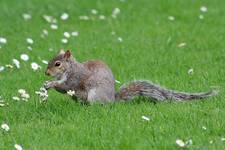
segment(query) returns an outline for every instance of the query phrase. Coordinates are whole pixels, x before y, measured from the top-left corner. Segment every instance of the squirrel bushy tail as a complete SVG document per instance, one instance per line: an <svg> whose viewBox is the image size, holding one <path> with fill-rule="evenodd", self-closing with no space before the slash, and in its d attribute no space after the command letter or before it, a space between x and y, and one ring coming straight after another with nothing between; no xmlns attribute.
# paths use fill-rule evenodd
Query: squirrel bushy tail
<svg viewBox="0 0 225 150"><path fill-rule="evenodd" d="M157 101L174 100L179 101L192 100L197 99L201 99L217 95L218 93L218 91L214 90L208 92L196 93L192 93L180 92L167 89L154 84L149 81L133 81L129 83L124 85L120 88L119 92L116 93L116 99L119 100L130 100L137 96L142 96L151 98Z"/></svg>

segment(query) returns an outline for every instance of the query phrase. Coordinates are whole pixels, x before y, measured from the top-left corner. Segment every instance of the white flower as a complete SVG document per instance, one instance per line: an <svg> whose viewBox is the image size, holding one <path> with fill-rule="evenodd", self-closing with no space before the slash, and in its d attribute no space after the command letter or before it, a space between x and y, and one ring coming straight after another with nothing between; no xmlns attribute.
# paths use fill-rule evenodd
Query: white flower
<svg viewBox="0 0 225 150"><path fill-rule="evenodd" d="M13 96L12 99L18 101L20 100L20 98L16 96Z"/></svg>
<svg viewBox="0 0 225 150"><path fill-rule="evenodd" d="M145 116L142 116L142 120L143 119L147 121L151 120L147 117Z"/></svg>
<svg viewBox="0 0 225 150"><path fill-rule="evenodd" d="M177 145L181 147L184 147L185 145L184 141L180 139L177 139L176 142Z"/></svg>
<svg viewBox="0 0 225 150"><path fill-rule="evenodd" d="M31 64L31 68L35 71L41 68L36 62L32 62Z"/></svg>
<svg viewBox="0 0 225 150"><path fill-rule="evenodd" d="M173 16L168 16L168 20L173 21L175 20L175 17Z"/></svg>
<svg viewBox="0 0 225 150"><path fill-rule="evenodd" d="M204 126L202 126L202 129L204 130L208 129Z"/></svg>
<svg viewBox="0 0 225 150"><path fill-rule="evenodd" d="M101 20L105 20L107 18L103 15L100 15L99 18Z"/></svg>
<svg viewBox="0 0 225 150"><path fill-rule="evenodd" d="M112 13L112 17L115 18L116 18L119 13L120 13L120 9L118 8L114 8Z"/></svg>
<svg viewBox="0 0 225 150"><path fill-rule="evenodd" d="M115 82L121 84L121 82L117 80L115 80Z"/></svg>
<svg viewBox="0 0 225 150"><path fill-rule="evenodd" d="M75 95L75 91L70 90L66 92L68 93L67 94L71 96Z"/></svg>
<svg viewBox="0 0 225 150"><path fill-rule="evenodd" d="M0 44L6 44L7 43L7 39L3 37L0 37Z"/></svg>
<svg viewBox="0 0 225 150"><path fill-rule="evenodd" d="M68 32L64 32L64 37L69 38L70 38L70 33Z"/></svg>
<svg viewBox="0 0 225 150"><path fill-rule="evenodd" d="M178 47L182 47L186 46L186 43L182 42L184 43L180 43L178 46Z"/></svg>
<svg viewBox="0 0 225 150"><path fill-rule="evenodd" d="M28 48L28 50L32 51L32 47L30 46L26 47Z"/></svg>
<svg viewBox="0 0 225 150"><path fill-rule="evenodd" d="M48 97L48 93L46 89L43 87L41 87L39 91L35 91L35 95L36 93L41 99L42 97L42 101L40 102L46 101Z"/></svg>
<svg viewBox="0 0 225 150"><path fill-rule="evenodd" d="M26 40L28 44L33 44L34 43L32 38L27 38Z"/></svg>
<svg viewBox="0 0 225 150"><path fill-rule="evenodd" d="M92 9L91 12L92 14L96 15L98 13L96 9Z"/></svg>
<svg viewBox="0 0 225 150"><path fill-rule="evenodd" d="M44 60L42 60L42 63L47 64L48 64L48 61Z"/></svg>
<svg viewBox="0 0 225 150"><path fill-rule="evenodd" d="M79 16L79 19L82 20L89 20L89 17L87 16Z"/></svg>
<svg viewBox="0 0 225 150"><path fill-rule="evenodd" d="M192 67L191 69L188 70L188 74L191 75L192 75L194 71Z"/></svg>
<svg viewBox="0 0 225 150"><path fill-rule="evenodd" d="M61 42L64 44L68 43L68 40L64 38L60 40L62 41Z"/></svg>
<svg viewBox="0 0 225 150"><path fill-rule="evenodd" d="M23 150L22 146L18 144L15 144L14 146L16 150Z"/></svg>
<svg viewBox="0 0 225 150"><path fill-rule="evenodd" d="M14 59L12 60L14 65L18 68L20 68L20 62L16 59Z"/></svg>
<svg viewBox="0 0 225 150"><path fill-rule="evenodd" d="M60 18L62 19L60 20L66 20L70 17L69 16L67 13L63 13Z"/></svg>
<svg viewBox="0 0 225 150"><path fill-rule="evenodd" d="M222 136L221 141L225 141L225 138L223 137Z"/></svg>
<svg viewBox="0 0 225 150"><path fill-rule="evenodd" d="M27 102L29 100L25 98L22 98L22 102L23 101Z"/></svg>
<svg viewBox="0 0 225 150"><path fill-rule="evenodd" d="M47 22L52 23L53 21L53 17L48 15L43 15L43 17Z"/></svg>
<svg viewBox="0 0 225 150"><path fill-rule="evenodd" d="M8 64L6 64L5 67L13 69L12 68L14 67L12 65Z"/></svg>
<svg viewBox="0 0 225 150"><path fill-rule="evenodd" d="M113 14L117 14L116 15L120 13L120 9L118 8L114 8L113 13Z"/></svg>
<svg viewBox="0 0 225 150"><path fill-rule="evenodd" d="M25 13L21 16L23 16L24 20L29 20L33 17L29 14Z"/></svg>
<svg viewBox="0 0 225 150"><path fill-rule="evenodd" d="M200 20L204 19L204 16L203 15L199 15L199 19L202 19Z"/></svg>
<svg viewBox="0 0 225 150"><path fill-rule="evenodd" d="M4 103L0 103L0 107L2 107L6 105Z"/></svg>
<svg viewBox="0 0 225 150"><path fill-rule="evenodd" d="M4 69L4 66L0 66L0 72L4 71L5 67Z"/></svg>
<svg viewBox="0 0 225 150"><path fill-rule="evenodd" d="M19 89L18 92L20 94L25 94L27 92L23 89Z"/></svg>
<svg viewBox="0 0 225 150"><path fill-rule="evenodd" d="M210 140L209 143L212 144L213 142L213 140Z"/></svg>
<svg viewBox="0 0 225 150"><path fill-rule="evenodd" d="M8 125L4 123L4 124L1 125L1 128L6 131L9 131L10 129Z"/></svg>
<svg viewBox="0 0 225 150"><path fill-rule="evenodd" d="M118 37L118 41L121 42L123 42L123 39L120 37Z"/></svg>
<svg viewBox="0 0 225 150"><path fill-rule="evenodd" d="M26 91L24 91L25 93L20 92L22 93L20 93L21 99L21 100L25 101L29 101L27 100L31 97L30 96L27 92L26 94Z"/></svg>
<svg viewBox="0 0 225 150"><path fill-rule="evenodd" d="M185 145L189 146L193 144L193 143L192 139L189 139L189 140L185 142Z"/></svg>
<svg viewBox="0 0 225 150"><path fill-rule="evenodd" d="M25 93L21 94L22 100L26 99L24 100L26 100L30 98L30 95L28 93Z"/></svg>
<svg viewBox="0 0 225 150"><path fill-rule="evenodd" d="M21 54L20 58L25 61L28 61L29 60L29 56L26 54Z"/></svg>
<svg viewBox="0 0 225 150"><path fill-rule="evenodd" d="M45 29L43 29L43 33L44 35L48 35L48 31Z"/></svg>
<svg viewBox="0 0 225 150"><path fill-rule="evenodd" d="M73 31L71 34L72 36L77 37L79 34L79 32L77 31Z"/></svg>
<svg viewBox="0 0 225 150"><path fill-rule="evenodd" d="M200 11L205 12L207 12L207 7L205 6L201 6L200 9Z"/></svg>
<svg viewBox="0 0 225 150"><path fill-rule="evenodd" d="M56 30L58 29L58 26L55 24L51 24L50 28L51 26L51 29Z"/></svg>

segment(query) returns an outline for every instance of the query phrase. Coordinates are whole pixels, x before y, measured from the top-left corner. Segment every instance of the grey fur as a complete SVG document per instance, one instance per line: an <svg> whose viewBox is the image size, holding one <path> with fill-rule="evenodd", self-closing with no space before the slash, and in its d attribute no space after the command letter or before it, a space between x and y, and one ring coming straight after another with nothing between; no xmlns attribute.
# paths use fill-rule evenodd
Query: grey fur
<svg viewBox="0 0 225 150"><path fill-rule="evenodd" d="M58 92L65 93L70 90L76 91L75 92L75 97L84 101L92 103L96 101L100 101L104 103L112 101L116 100L115 99L115 94L114 79L113 75L111 71L103 62L97 61L90 61L82 63L80 63L71 58L66 62L63 63L67 63L67 68L65 72L63 73L59 73L55 76L57 76L56 80L52 81L47 81L44 85L46 89L53 88L57 90ZM87 65L91 64L92 62L93 66L97 64L104 66L105 67L97 67L93 69L92 68L88 69ZM58 82L60 81L64 78L66 74L66 80L63 82ZM95 96L93 93L93 88L95 91ZM58 60L63 59L60 57L61 58L56 60Z"/></svg>
<svg viewBox="0 0 225 150"><path fill-rule="evenodd" d="M180 101L197 99L201 99L217 95L218 93L218 91L214 90L208 92L194 93L188 93L175 91L164 88L149 81L132 81L131 83L125 84L121 87L119 91L116 95L116 99L123 99L128 100L132 99L137 96L142 96L151 98L157 101L173 100Z"/></svg>
<svg viewBox="0 0 225 150"><path fill-rule="evenodd" d="M111 70L107 65L100 61L89 61L82 63L77 62L71 55L69 51L65 52L61 51L60 54L50 61L47 69L45 74L51 75L57 79L52 81L47 81L44 85L46 89L55 88L58 92L65 93L70 90L76 91L74 97L75 97L84 101L85 102L93 103L94 102L99 101L103 103L112 102L116 100L130 100L137 96L142 96L150 98L158 101L173 100L180 101L197 99L201 99L217 95L218 92L214 91L199 93L191 93L179 92L167 89L154 84L149 81L133 81L127 84L123 85L117 93L115 91L115 82L114 77ZM58 67L54 66L56 62L61 62L61 65Z"/></svg>

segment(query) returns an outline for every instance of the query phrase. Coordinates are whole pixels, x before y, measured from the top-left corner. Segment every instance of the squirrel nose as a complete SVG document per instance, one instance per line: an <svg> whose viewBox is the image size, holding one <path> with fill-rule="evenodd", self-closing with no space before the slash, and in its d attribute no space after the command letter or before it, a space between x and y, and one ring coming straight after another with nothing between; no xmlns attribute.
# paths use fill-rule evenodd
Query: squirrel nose
<svg viewBox="0 0 225 150"><path fill-rule="evenodd" d="M44 74L49 76L50 75L49 70L47 70L44 72L46 73Z"/></svg>

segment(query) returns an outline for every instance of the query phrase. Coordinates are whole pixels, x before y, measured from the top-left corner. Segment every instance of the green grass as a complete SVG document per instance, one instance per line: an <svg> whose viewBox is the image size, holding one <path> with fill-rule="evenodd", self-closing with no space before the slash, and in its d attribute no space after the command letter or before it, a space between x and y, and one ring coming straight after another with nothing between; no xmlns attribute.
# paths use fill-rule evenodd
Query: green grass
<svg viewBox="0 0 225 150"><path fill-rule="evenodd" d="M225 149L225 144L220 138L225 136L225 111L224 92L225 84L224 72L225 44L224 39L225 27L225 2L221 0L191 0L187 1L173 0L168 1L160 0L127 0L123 2L118 0L110 1L98 0L94 1L80 0L75 1L69 0L60 1L52 0L28 0L0 0L0 36L7 38L7 44L1 45L0 54L0 65L10 64L13 58L20 59L20 54L27 53L30 57L29 63L21 61L21 69L7 69L0 73L0 94L10 105L6 107L0 107L0 124L6 123L11 127L9 132L0 131L0 149L12 149L17 142L25 149L52 149L180 149L175 143L176 139L193 140L193 144L187 149ZM40 104L39 99L34 92L39 89L44 81L50 79L44 75L45 65L41 63L41 59L48 60L54 56L60 48L71 49L76 59L82 61L93 59L100 59L104 61L111 67L116 79L123 83L135 79L147 79L172 89L191 92L208 90L213 86L219 86L221 91L219 96L202 101L196 101L184 103L168 102L155 104L143 99L137 99L133 102L110 104L103 106L96 104L89 106L72 101L69 96L59 94L53 90L49 92L49 98L47 104ZM97 19L86 21L79 20L79 15L91 15L90 9L97 9L99 13L105 15L107 19L102 21ZM12 100L12 96L18 95L17 90L21 88L26 89L31 96L28 102L16 101ZM55 31L51 30L48 23L41 17L45 14L57 17L59 29ZM68 44L61 43L64 31L73 31L78 30L81 35L70 39ZM38 73L31 70L30 65L33 61L41 64L42 68ZM26 38L34 38L33 51L27 50ZM115 20L110 17L112 10L117 7L122 11ZM63 12L67 12L71 17L65 21L58 19ZM30 13L33 18L26 22L22 17L22 13ZM44 28L49 31L49 36L44 39L39 36ZM200 12L200 6L206 5L209 10L205 13ZM191 68L195 69L192 77L186 73ZM140 117L144 115L151 118L149 122L145 121ZM188 43L184 48L177 47L182 42ZM167 16L174 16L176 21L169 21ZM198 18L199 14L205 15L203 21ZM123 37L123 42L118 42L117 37ZM208 130L203 130L201 126L205 126ZM112 30L117 35L111 35ZM49 48L55 50L50 53ZM213 140L212 145L208 142Z"/></svg>

